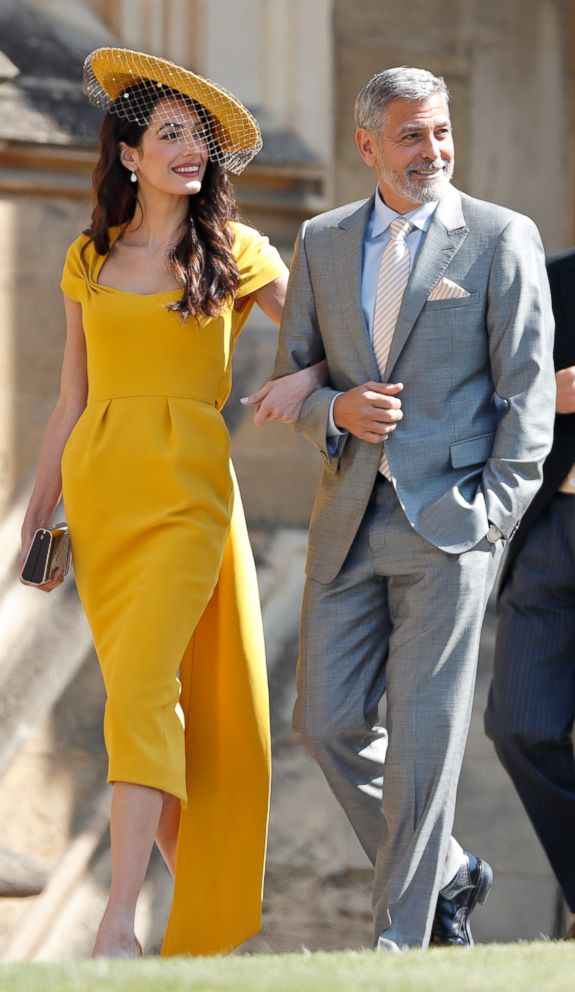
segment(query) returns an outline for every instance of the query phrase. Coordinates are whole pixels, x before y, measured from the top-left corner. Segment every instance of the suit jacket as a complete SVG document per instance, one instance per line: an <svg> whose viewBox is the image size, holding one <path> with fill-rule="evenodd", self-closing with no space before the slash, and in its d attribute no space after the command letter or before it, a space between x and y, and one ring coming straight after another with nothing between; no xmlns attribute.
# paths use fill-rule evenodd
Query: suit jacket
<svg viewBox="0 0 575 992"><path fill-rule="evenodd" d="M553 446L543 466L543 483L529 507L513 539L510 543L502 569L499 587L500 592L509 576L516 556L522 546L529 529L551 500L575 461L575 413L569 414L558 414L555 419ZM554 364L557 370L575 365L575 248L548 259L547 266L555 324Z"/></svg>
<svg viewBox="0 0 575 992"><path fill-rule="evenodd" d="M508 537L541 484L541 465L551 445L555 397L552 351L553 322L542 245L535 225L527 218L506 209L471 198L450 187L438 205L404 293L383 381L402 381L404 418L385 446L399 500L412 526L429 542L450 553L463 552L481 541L491 521ZM282 376L327 357L330 386L314 391L304 403L297 426L321 451L325 463L311 518L307 573L320 582L331 582L341 567L365 512L378 470L381 447L345 435L335 456L328 451L326 434L330 405L335 393L380 377L360 302L363 239L373 204L373 197L323 214L303 224L296 243L274 374ZM427 300L433 288L444 274L470 292L465 298Z"/></svg>

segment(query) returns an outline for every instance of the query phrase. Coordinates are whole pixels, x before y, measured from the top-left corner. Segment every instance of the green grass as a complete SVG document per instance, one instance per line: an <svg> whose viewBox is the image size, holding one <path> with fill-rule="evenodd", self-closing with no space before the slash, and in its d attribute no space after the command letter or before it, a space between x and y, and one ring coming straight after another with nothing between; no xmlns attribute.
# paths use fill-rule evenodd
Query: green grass
<svg viewBox="0 0 575 992"><path fill-rule="evenodd" d="M241 956L213 959L148 959L122 962L88 961L64 965L32 964L0 964L0 992L153 992L288 992L372 992L379 989L389 992L571 992L575 987L575 944L543 942L508 945L483 945L470 951L448 950L415 951L403 955L375 954L371 951L280 955Z"/></svg>

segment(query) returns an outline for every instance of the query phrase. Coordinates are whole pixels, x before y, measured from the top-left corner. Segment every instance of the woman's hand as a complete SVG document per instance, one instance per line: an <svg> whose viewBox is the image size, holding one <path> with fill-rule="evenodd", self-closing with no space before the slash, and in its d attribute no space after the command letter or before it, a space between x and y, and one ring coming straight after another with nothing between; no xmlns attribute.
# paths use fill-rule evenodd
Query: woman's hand
<svg viewBox="0 0 575 992"><path fill-rule="evenodd" d="M65 577L63 572L60 568L56 569L52 578L48 581L41 585L33 584L30 587L37 589L44 592L50 592L63 583ZM21 565L19 567L21 573Z"/></svg>
<svg viewBox="0 0 575 992"><path fill-rule="evenodd" d="M81 305L65 296L67 331L59 399L50 417L44 433L34 487L22 527L22 548L18 563L18 574L20 574L34 534L38 528L48 526L61 495L61 458L67 439L86 405L88 383L85 339L83 330ZM64 578L62 571L58 569L49 581L37 587L48 592L60 585Z"/></svg>
<svg viewBox="0 0 575 992"><path fill-rule="evenodd" d="M43 526L41 523L36 526L32 526L25 521L22 531L22 544L17 566L18 572L18 576L21 581L21 574L26 558L29 549L36 530ZM60 569L56 569L50 580L41 585L34 585L34 587L48 593L60 585L61 585L65 577L64 572Z"/></svg>
<svg viewBox="0 0 575 992"><path fill-rule="evenodd" d="M298 420L303 403L310 394L327 383L327 364L325 360L314 365L278 379L270 380L254 393L241 399L242 404L255 406L254 423L259 427L269 420L275 420L285 423L293 423Z"/></svg>

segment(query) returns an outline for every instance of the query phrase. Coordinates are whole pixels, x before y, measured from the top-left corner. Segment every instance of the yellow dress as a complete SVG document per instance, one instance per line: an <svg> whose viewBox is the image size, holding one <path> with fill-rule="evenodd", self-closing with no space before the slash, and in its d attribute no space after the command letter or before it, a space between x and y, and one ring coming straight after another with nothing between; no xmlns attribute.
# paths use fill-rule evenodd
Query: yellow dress
<svg viewBox="0 0 575 992"><path fill-rule="evenodd" d="M242 279L235 303L216 318L184 321L165 308L182 290L140 295L97 285L105 258L98 254L83 235L68 250L61 286L65 294L81 303L86 344L89 391L87 405L69 437L62 459L63 496L71 537L77 586L93 635L107 691L104 731L109 760L108 780L135 783L174 794L182 803L173 903L162 950L165 955L218 953L232 948L259 930L269 791L270 758L267 684L257 584L242 508L229 457L230 439L220 411L230 393L232 349L252 305L249 295L284 272L279 256L266 239L244 225L234 224L234 251ZM112 242L121 234L121 227L110 230Z"/></svg>

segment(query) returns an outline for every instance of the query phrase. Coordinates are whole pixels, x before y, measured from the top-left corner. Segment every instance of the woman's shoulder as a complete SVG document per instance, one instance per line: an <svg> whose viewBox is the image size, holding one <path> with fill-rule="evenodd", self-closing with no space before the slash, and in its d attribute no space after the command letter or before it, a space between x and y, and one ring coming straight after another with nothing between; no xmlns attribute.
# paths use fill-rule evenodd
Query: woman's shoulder
<svg viewBox="0 0 575 992"><path fill-rule="evenodd" d="M84 295L89 265L84 253L89 241L88 235L82 233L68 247L65 258L60 286L65 295L75 300L80 301Z"/></svg>
<svg viewBox="0 0 575 992"><path fill-rule="evenodd" d="M257 249L262 244L269 244L269 239L254 228L239 221L231 221L230 225L234 238L233 250L237 258L247 251L253 248Z"/></svg>
<svg viewBox="0 0 575 992"><path fill-rule="evenodd" d="M76 237L67 250L62 273L61 287L64 293L73 299L81 300L85 292L86 286L93 278L95 265L101 257L97 252L93 238L88 233L84 232ZM110 229L111 238L113 229Z"/></svg>
<svg viewBox="0 0 575 992"><path fill-rule="evenodd" d="M80 257L86 261L92 260L99 255L96 248L94 239L88 231L84 231L76 237L74 241L69 245L68 254L71 257ZM122 228L122 225L108 228L108 233L110 246L112 246Z"/></svg>
<svg viewBox="0 0 575 992"><path fill-rule="evenodd" d="M238 297L250 294L268 283L273 281L284 274L287 270L277 250L269 243L269 239L253 228L240 222L232 222L232 228L234 232L234 241L233 250L238 266L240 277L240 283L237 293Z"/></svg>
<svg viewBox="0 0 575 992"><path fill-rule="evenodd" d="M240 268L272 264L283 266L277 251L270 243L268 237L255 229L239 221L232 221L231 226L234 235L233 252Z"/></svg>
<svg viewBox="0 0 575 992"><path fill-rule="evenodd" d="M102 256L98 251L93 237L88 232L84 231L76 237L67 250L64 266L64 275L89 282L93 277L95 267L101 262ZM110 247L113 245L121 229L120 227L110 227L108 231Z"/></svg>
<svg viewBox="0 0 575 992"><path fill-rule="evenodd" d="M87 233L83 232L76 237L69 246L67 252L68 256L79 256L83 254L85 247L91 243L91 239Z"/></svg>
<svg viewBox="0 0 575 992"><path fill-rule="evenodd" d="M67 249L64 268L71 269L77 275L89 272L96 255L95 245L93 240L85 231L77 236Z"/></svg>

